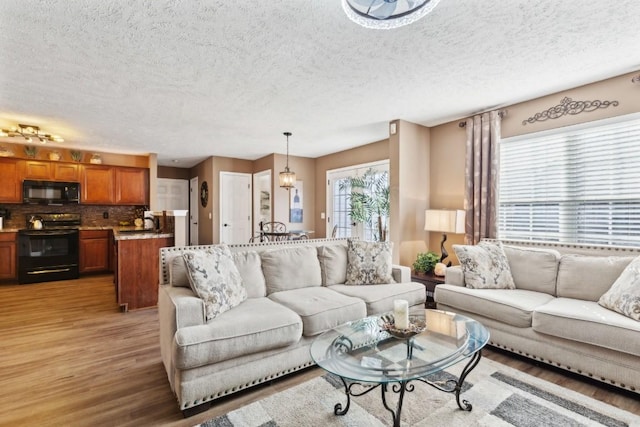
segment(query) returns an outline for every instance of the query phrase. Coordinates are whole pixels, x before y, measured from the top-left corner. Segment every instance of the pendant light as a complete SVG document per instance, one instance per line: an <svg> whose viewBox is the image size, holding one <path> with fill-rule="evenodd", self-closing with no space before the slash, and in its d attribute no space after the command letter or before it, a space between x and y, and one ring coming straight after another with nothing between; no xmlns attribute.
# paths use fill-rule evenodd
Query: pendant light
<svg viewBox="0 0 640 427"><path fill-rule="evenodd" d="M295 172L291 172L289 168L288 162L289 158L289 137L293 134L290 132L284 132L287 142L286 166L283 172L279 172L279 183L280 187L285 188L288 190L295 186L296 178Z"/></svg>

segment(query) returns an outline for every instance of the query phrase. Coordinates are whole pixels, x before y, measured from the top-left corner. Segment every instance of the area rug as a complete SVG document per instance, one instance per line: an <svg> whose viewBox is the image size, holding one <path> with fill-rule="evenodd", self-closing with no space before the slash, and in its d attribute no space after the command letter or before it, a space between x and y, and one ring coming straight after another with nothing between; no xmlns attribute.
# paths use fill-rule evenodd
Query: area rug
<svg viewBox="0 0 640 427"><path fill-rule="evenodd" d="M640 416L616 408L607 404L521 372L485 358L468 376L461 396L472 404L473 408L470 412L460 410L456 403L454 394L444 393L424 383L416 382L414 391L405 395L401 419L402 426L430 427L435 426L495 426L542 427L559 426L583 426L640 427ZM199 425L199 427L238 427L367 426L392 426L391 414L383 407L379 389L360 397L352 397L350 409L345 416L337 416L333 414L334 405L339 402L345 405L346 399L341 381L328 373ZM455 366L440 374L438 379L455 378L463 367ZM397 396L392 394L393 400L388 398L388 403L394 409Z"/></svg>

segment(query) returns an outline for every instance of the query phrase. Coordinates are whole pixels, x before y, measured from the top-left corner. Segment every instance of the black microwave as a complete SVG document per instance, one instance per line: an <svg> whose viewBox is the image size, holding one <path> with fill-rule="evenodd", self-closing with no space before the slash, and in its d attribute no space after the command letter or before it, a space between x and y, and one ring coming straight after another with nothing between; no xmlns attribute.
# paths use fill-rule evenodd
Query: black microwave
<svg viewBox="0 0 640 427"><path fill-rule="evenodd" d="M79 204L80 184L76 182L37 181L29 180L23 180L23 203L28 204L43 204L50 205Z"/></svg>

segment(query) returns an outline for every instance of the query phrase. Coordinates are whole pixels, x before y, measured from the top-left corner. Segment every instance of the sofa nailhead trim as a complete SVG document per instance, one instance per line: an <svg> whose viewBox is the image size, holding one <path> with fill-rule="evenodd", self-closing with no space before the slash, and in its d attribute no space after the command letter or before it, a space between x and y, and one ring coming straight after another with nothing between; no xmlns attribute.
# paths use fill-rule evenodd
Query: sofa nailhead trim
<svg viewBox="0 0 640 427"><path fill-rule="evenodd" d="M306 368L314 365L314 362L308 362L293 368L279 372L263 378L249 382L239 386L219 392L215 395L211 395L200 400L195 400L192 402L185 402L180 409L185 410L208 402L244 389L282 376L286 374Z"/></svg>
<svg viewBox="0 0 640 427"><path fill-rule="evenodd" d="M622 383L617 383L613 380L608 379L604 377L599 377L600 382L608 383L621 388L636 392L636 386L628 386ZM594 377L593 373L588 372L584 374L582 370L573 371L570 366L564 366L560 363L555 362L556 367L557 366L561 368L587 376L594 379L598 380L598 377ZM530 355L527 353L525 353L527 357L536 360L552 365L555 365L550 359L545 362L544 358L534 355ZM509 351L515 353L515 351L504 345L491 341L490 340L489 345ZM521 351L520 354L524 354Z"/></svg>

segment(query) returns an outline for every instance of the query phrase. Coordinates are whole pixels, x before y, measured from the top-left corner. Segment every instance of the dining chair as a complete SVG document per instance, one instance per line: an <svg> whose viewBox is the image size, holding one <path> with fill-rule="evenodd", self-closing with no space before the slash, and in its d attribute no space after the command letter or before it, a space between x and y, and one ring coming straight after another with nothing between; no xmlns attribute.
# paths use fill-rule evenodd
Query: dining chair
<svg viewBox="0 0 640 427"><path fill-rule="evenodd" d="M270 222L263 222L261 230L262 234L267 237L268 240L272 241L289 240L289 235L287 231L287 227L284 223L276 221Z"/></svg>

